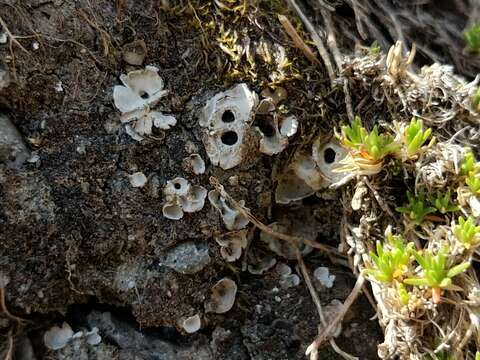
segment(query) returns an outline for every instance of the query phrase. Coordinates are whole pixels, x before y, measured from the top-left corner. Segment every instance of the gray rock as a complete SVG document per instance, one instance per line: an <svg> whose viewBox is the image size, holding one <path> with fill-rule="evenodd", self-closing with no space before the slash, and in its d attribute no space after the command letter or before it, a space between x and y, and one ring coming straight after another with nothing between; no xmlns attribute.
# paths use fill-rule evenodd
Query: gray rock
<svg viewBox="0 0 480 360"><path fill-rule="evenodd" d="M211 259L209 255L209 248L207 244L196 244L192 242L186 242L177 246L166 254L160 261L160 265L169 267L182 274L192 274L201 271L204 267L210 263Z"/></svg>
<svg viewBox="0 0 480 360"><path fill-rule="evenodd" d="M14 125L6 115L0 115L0 163L6 163L10 167L19 167L30 157L30 153L24 142L22 137Z"/></svg>

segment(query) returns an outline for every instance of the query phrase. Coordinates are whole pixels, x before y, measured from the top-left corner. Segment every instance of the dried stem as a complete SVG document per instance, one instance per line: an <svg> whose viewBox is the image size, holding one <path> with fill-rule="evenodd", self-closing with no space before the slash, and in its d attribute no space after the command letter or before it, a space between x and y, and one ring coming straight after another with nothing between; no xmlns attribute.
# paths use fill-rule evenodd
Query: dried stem
<svg viewBox="0 0 480 360"><path fill-rule="evenodd" d="M320 300L313 284L310 277L308 270L300 252L297 247L296 251L296 255L298 263L306 284L316 308L320 318L321 323L324 329L327 325L326 320L322 310L322 306ZM351 355L345 352L339 348L334 339L330 339L329 341L334 351L345 359L350 360L358 360L358 358Z"/></svg>
<svg viewBox="0 0 480 360"><path fill-rule="evenodd" d="M309 239L298 236L289 235L277 232L273 230L252 215L249 210L242 206L229 195L224 189L224 188L215 177L211 177L210 182L221 195L223 197L229 201L242 215L246 217L256 226L261 230L266 232L272 236L285 241L295 246L299 244L303 243L311 247L322 251L330 255L333 255L341 257L346 257L342 254L336 249L327 245L321 244Z"/></svg>
<svg viewBox="0 0 480 360"><path fill-rule="evenodd" d="M10 313L6 305L5 298L5 289L4 287L0 287L0 310L4 313L6 317L20 324L27 322L29 322L26 320L21 318L14 315Z"/></svg>
<svg viewBox="0 0 480 360"><path fill-rule="evenodd" d="M319 35L315 29L313 25L300 8L294 0L288 0L288 1L300 18L309 32L316 47L321 57L325 64L332 86L336 77L335 72L333 67L328 53Z"/></svg>
<svg viewBox="0 0 480 360"><path fill-rule="evenodd" d="M286 16L278 14L278 19L283 27L285 31L291 39L296 47L303 52L304 55L312 62L316 64L320 64L320 62L315 55L308 45L305 43Z"/></svg>
<svg viewBox="0 0 480 360"><path fill-rule="evenodd" d="M310 346L310 347L318 349L323 342L329 337L333 329L341 322L348 310L361 292L365 279L361 274L357 278L356 284L347 298L344 303L341 309L336 316L330 323L323 331L321 335L320 333L318 336Z"/></svg>
<svg viewBox="0 0 480 360"><path fill-rule="evenodd" d="M23 51L28 54L29 54L29 51L22 46L16 39L16 38L17 37L12 34L4 21L0 15L0 24L4 29L8 36L11 42L15 44Z"/></svg>

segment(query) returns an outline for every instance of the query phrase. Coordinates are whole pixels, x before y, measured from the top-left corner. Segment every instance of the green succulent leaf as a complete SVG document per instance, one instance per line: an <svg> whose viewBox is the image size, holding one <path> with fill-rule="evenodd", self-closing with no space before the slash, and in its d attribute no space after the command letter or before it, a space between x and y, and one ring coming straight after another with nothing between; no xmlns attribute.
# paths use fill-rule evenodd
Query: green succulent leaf
<svg viewBox="0 0 480 360"><path fill-rule="evenodd" d="M470 216L466 219L460 216L458 219L458 224L454 227L453 231L458 240L464 245L464 247L468 249L476 245L480 242L480 226L476 226L474 218Z"/></svg>
<svg viewBox="0 0 480 360"><path fill-rule="evenodd" d="M460 175L463 176L469 176L476 173L480 171L480 163L476 162L474 156L472 152L468 152L465 156L461 165L460 166ZM478 102L477 106L480 106L480 89L477 91L478 95Z"/></svg>
<svg viewBox="0 0 480 360"><path fill-rule="evenodd" d="M426 215L437 211L436 207L428 206L424 193L420 193L415 197L411 192L407 192L408 203L407 206L399 207L396 208L396 211L405 214L413 221L418 225L419 225L423 222Z"/></svg>
<svg viewBox="0 0 480 360"><path fill-rule="evenodd" d="M473 107L475 111L480 112L480 88L478 88L476 92L472 97L471 101L472 103L472 107Z"/></svg>
<svg viewBox="0 0 480 360"><path fill-rule="evenodd" d="M358 149L363 142L364 138L366 135L366 131L362 125L361 120L357 115L351 125L343 126L341 127L342 133L342 140L345 145L350 148L354 149Z"/></svg>
<svg viewBox="0 0 480 360"><path fill-rule="evenodd" d="M400 300L401 301L403 305L408 305L410 298L410 293L406 290L404 285L401 283L400 282L398 289L398 293Z"/></svg>
<svg viewBox="0 0 480 360"><path fill-rule="evenodd" d="M480 24L477 24L465 30L463 34L466 47L467 51L471 52L472 53L476 53L480 52Z"/></svg>
<svg viewBox="0 0 480 360"><path fill-rule="evenodd" d="M452 278L463 272L469 268L471 264L472 263L466 262L465 262L451 268L447 273L446 276L451 279Z"/></svg>
<svg viewBox="0 0 480 360"><path fill-rule="evenodd" d="M480 177L475 174L470 173L470 174L466 179L465 181L468 186L470 190L473 194L478 195L480 194Z"/></svg>
<svg viewBox="0 0 480 360"><path fill-rule="evenodd" d="M440 213L445 214L448 212L454 212L459 210L459 207L451 203L451 191L450 189L443 195L440 193L438 193L434 196L430 196L430 202Z"/></svg>
<svg viewBox="0 0 480 360"><path fill-rule="evenodd" d="M423 276L419 277L405 279L403 283L416 286L428 286L432 288L448 288L452 283L452 278L463 272L470 267L470 263L466 262L456 265L450 268L447 267L448 248L442 248L435 254L429 251L425 251L423 254L412 249L412 252L415 259L423 270Z"/></svg>
<svg viewBox="0 0 480 360"><path fill-rule="evenodd" d="M384 247L381 242L377 241L376 246L376 250L377 254L370 252L370 256L372 260L374 267L371 267L364 270L365 274L373 276L378 281L388 283L392 282L396 278L401 277L407 268L410 262L410 252L413 247L413 244L406 244L401 236L394 236L388 233L385 244L388 247Z"/></svg>
<svg viewBox="0 0 480 360"><path fill-rule="evenodd" d="M348 148L366 153L372 160L380 160L388 155L396 152L399 148L398 144L394 142L393 138L387 134L380 134L377 126L374 127L370 133L363 127L359 117L355 117L354 121L349 125L341 127L342 133L342 143Z"/></svg>
<svg viewBox="0 0 480 360"><path fill-rule="evenodd" d="M403 281L406 284L414 286L428 286L429 284L427 279L423 278L408 278Z"/></svg>
<svg viewBox="0 0 480 360"><path fill-rule="evenodd" d="M410 124L406 127L405 134L405 143L407 151L408 156L414 156L418 151L424 144L430 136L432 132L432 128L427 128L424 132L423 127L423 121L413 117L410 122Z"/></svg>

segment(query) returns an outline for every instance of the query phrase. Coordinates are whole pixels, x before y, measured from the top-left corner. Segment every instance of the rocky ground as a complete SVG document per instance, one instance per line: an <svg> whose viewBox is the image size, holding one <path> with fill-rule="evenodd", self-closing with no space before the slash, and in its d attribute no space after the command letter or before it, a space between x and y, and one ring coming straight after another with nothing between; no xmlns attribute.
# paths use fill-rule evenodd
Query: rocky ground
<svg viewBox="0 0 480 360"><path fill-rule="evenodd" d="M340 243L341 195L331 191L286 205L275 204L276 176L296 151L318 134L331 135L332 127L347 118L341 89L331 89L326 69L309 60L296 48L276 18L278 13L286 14L302 36L308 38L299 21L281 1L228 2L229 11L222 2L184 1L83 0L79 1L3 0L0 4L0 18L6 39L0 46L0 268L4 313L8 315L0 324L4 336L0 341L7 360L13 346L17 359L300 359L316 334L319 321L315 307L295 260L272 253L260 239L260 231L249 224L249 246L237 262L226 262L214 237L227 231L219 213L207 202L201 211L186 215L179 221L166 219L161 213L165 200L163 189L169 180L180 176L211 191L209 178L215 176L235 200L243 200L254 215L264 224L286 220L294 227L306 227L316 241L336 247ZM282 87L288 95L277 111L297 117L300 130L281 154L269 157L258 150L262 127L260 117L253 122L251 139L240 166L225 170L211 163L202 142L203 130L198 124L199 112L213 95L244 82L255 93ZM178 123L169 130L156 130L140 142L128 135L113 100L113 86L120 84L119 76L147 65L156 66L168 93L158 104L158 109L175 117ZM346 316L337 343L343 350L362 359L376 359L376 346L383 336L375 320L369 320L376 312L362 295ZM310 272L322 265L336 276L332 289L314 281L323 305L346 299L356 279L349 268L315 250L304 257ZM89 344L86 336L71 340L64 348L54 351L44 346L43 332L65 321L76 331L89 331L96 327L103 340L98 345ZM213 285L226 276L234 280L238 287L234 308L223 314L206 313L204 305ZM286 285L273 267L259 273L247 269L272 260L289 265L301 283ZM206 173L197 176L185 168L183 159L196 152L206 161ZM180 324L182 318L199 313L202 325L195 334L187 334ZM133 187L128 176L141 171L148 178L144 187ZM320 355L323 360L340 358L328 345ZM19 323L14 315L26 320Z"/></svg>

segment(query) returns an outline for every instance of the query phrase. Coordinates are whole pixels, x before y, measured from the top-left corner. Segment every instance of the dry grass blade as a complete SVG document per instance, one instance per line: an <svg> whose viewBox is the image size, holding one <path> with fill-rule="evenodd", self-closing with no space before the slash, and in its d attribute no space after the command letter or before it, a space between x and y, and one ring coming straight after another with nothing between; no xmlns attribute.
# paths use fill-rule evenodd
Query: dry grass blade
<svg viewBox="0 0 480 360"><path fill-rule="evenodd" d="M279 14L278 19L286 32L293 42L296 47L303 52L304 55L312 62L316 64L320 64L320 61L316 57L312 50L310 48L303 40L293 26L286 16Z"/></svg>
<svg viewBox="0 0 480 360"><path fill-rule="evenodd" d="M334 69L328 53L319 35L315 29L313 25L300 8L294 0L288 0L288 2L294 9L304 24L308 31L309 31L313 41L314 42L321 57L325 64L332 86L336 77Z"/></svg>

